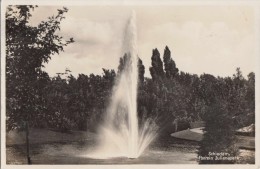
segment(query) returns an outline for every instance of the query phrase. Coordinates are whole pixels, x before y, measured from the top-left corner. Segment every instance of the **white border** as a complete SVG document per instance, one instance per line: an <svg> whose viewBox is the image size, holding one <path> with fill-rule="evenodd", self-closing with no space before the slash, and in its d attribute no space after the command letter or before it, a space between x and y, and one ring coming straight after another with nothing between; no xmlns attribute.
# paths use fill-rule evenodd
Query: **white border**
<svg viewBox="0 0 260 169"><path fill-rule="evenodd" d="M161 5L167 5L165 6L172 5L223 5L252 5L252 6L260 4L259 0L140 0L89 0L2 0L2 5L8 5L8 4L12 5L16 4L17 5L29 5L27 4L36 5L49 5L53 6L60 5L66 5L75 6L90 5L88 6L95 5L129 5L136 5L140 6L146 5L144 6Z"/></svg>
<svg viewBox="0 0 260 169"><path fill-rule="evenodd" d="M1 5L1 168L3 163L4 165L4 161L6 161L6 151L5 147L6 141L5 137L6 133L5 122L5 111L6 113L5 106L5 87L6 83L5 76L5 39L5 9L3 3Z"/></svg>
<svg viewBox="0 0 260 169"><path fill-rule="evenodd" d="M260 5L259 3L256 7L255 5L255 13L256 19L255 23L256 23L255 27L256 31L256 36L255 38L256 44L255 48L256 56L255 62L256 60L255 67L255 79L256 77L255 86L255 131L256 129L255 134L255 157L256 161L257 169L260 169L260 150L259 152L260 144L260 121L260 80Z"/></svg>
<svg viewBox="0 0 260 169"><path fill-rule="evenodd" d="M135 0L76 0L33 0L3 0L1 6L1 73L1 168L5 169L18 168L24 169L25 168L37 168L41 169L52 168L62 168L69 169L73 167L82 168L125 168L151 168L149 169L165 168L169 169L176 168L185 169L191 167L195 169L200 168L209 168L213 169L222 167L221 168L252 169L260 169L260 152L258 151L260 147L260 135L259 131L260 115L260 107L258 103L260 103L260 60L260 1L256 0L214 0L202 0L198 1L194 0L193 1L189 0L145 0L141 1ZM149 165L133 165L135 164L127 165L6 165L6 140L5 135L6 131L5 120L5 88L6 84L5 77L5 14L6 6L10 4L11 5L17 4L18 5L24 5L28 4L35 5L48 5L55 6L62 5L69 6L89 5L87 6L96 5L129 5L127 6L136 5L140 6L144 5L148 6L153 5L173 5L177 6L194 5L212 5L216 6L227 5L247 5L255 7L256 24L255 27L257 34L255 38L256 44L255 48L256 60L255 68L256 79L256 109L255 113L256 121L256 148L255 165L201 165L181 164Z"/></svg>

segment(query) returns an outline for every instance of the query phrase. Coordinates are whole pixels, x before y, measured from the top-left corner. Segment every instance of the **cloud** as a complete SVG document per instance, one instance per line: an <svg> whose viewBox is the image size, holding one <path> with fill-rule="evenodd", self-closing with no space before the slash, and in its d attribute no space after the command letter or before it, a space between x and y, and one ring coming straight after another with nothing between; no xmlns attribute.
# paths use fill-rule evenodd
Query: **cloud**
<svg viewBox="0 0 260 169"><path fill-rule="evenodd" d="M83 51L87 51L96 52L100 52L103 48L108 47L112 48L115 46L120 46L121 41L117 40L121 38L122 30L119 29L121 23L119 22L96 22L86 19L80 19L69 17L61 23L61 26L62 30L61 35L67 38L72 37L74 38L75 42L74 46L68 48L68 52L75 51L81 51L82 55L77 57L88 57L84 54L88 53Z"/></svg>
<svg viewBox="0 0 260 169"><path fill-rule="evenodd" d="M140 42L144 44L141 50L145 56L151 53L149 49L157 47L160 49L162 57L165 45L168 45L172 51L172 56L180 70L199 74L206 73L223 76L230 75L235 72L235 68L240 66L246 73L254 70L254 49L254 40L253 38L254 32L238 31L229 27L225 22L214 22L208 25L206 25L201 22L188 21L180 25L173 22L169 22L162 25L155 26L147 32L144 39L148 39L148 37L155 37L152 42L147 41ZM150 67L149 63L146 67ZM147 64L148 59L145 59Z"/></svg>
<svg viewBox="0 0 260 169"><path fill-rule="evenodd" d="M123 28L124 23L120 21L112 21L108 22L99 21L101 22L96 22L86 19L80 19L69 17L67 17L61 25L62 32L58 33L66 39L73 37L75 42L65 47L64 50L65 52L58 55L52 56L52 60L45 66L45 70L53 77L57 72L64 72L65 68L69 68L76 77L80 73L91 74L89 73L102 74L102 68L116 69L119 62L119 58L121 55L121 51L123 31L122 26Z"/></svg>
<svg viewBox="0 0 260 169"><path fill-rule="evenodd" d="M235 67L240 67L245 75L254 70L254 62L256 54L254 48L256 46L254 24L254 14L252 8L235 6L233 7L200 7L194 6L190 7L182 6L155 6L151 7L145 6L131 7L127 6L101 6L97 7L89 6L85 7L69 7L69 11L66 15L66 19L62 21L60 34L66 38L74 37L75 43L71 44L65 48L65 52L59 55L55 55L46 67L47 72L52 76L59 72L63 72L66 67L70 68L75 76L79 73L91 74L89 73L101 74L103 68L117 69L119 58L122 54L122 49L123 33L126 22L130 15L132 9L136 9L137 19L138 49L138 55L142 59L146 69L145 76L150 76L149 69L151 62L152 48L159 48L162 57L165 46L168 45L172 52L172 56L180 70L187 72L199 74L206 73L223 76L231 76L235 71ZM42 19L47 10L54 11L54 8L44 7L39 10L37 14L39 16L34 22Z"/></svg>
<svg viewBox="0 0 260 169"><path fill-rule="evenodd" d="M80 19L69 17L67 17L61 24L62 29L63 27L62 34L67 35L74 37L74 39L87 44L107 44L109 43L114 39L110 38L114 35L113 31L112 24L108 22L94 22L87 19Z"/></svg>

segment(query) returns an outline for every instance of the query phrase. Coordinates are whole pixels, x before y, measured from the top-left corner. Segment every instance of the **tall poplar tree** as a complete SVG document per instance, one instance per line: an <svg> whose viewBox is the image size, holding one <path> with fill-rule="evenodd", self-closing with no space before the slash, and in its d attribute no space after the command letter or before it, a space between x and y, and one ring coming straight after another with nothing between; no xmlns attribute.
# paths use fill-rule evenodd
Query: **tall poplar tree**
<svg viewBox="0 0 260 169"><path fill-rule="evenodd" d="M167 78L172 79L175 77L179 70L178 69L176 66L175 62L174 61L171 57L171 52L168 47L167 45L164 50L164 57L163 55L164 66L165 74Z"/></svg>
<svg viewBox="0 0 260 169"><path fill-rule="evenodd" d="M165 74L163 68L163 63L160 57L160 54L157 48L155 49L153 49L151 60L152 60L152 65L149 70L153 80L156 81L157 81L164 78Z"/></svg>

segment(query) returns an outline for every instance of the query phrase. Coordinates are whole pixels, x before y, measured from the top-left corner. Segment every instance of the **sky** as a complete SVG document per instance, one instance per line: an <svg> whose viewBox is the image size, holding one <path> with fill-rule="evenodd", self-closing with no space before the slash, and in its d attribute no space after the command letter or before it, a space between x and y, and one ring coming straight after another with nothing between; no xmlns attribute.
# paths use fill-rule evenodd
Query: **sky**
<svg viewBox="0 0 260 169"><path fill-rule="evenodd" d="M122 47L125 26L133 10L136 14L137 40L138 54L145 66L145 76L150 77L149 67L151 66L152 49L158 48L162 59L165 46L167 45L171 51L172 57L180 71L188 72L192 74L199 74L208 73L217 76L232 76L235 72L236 68L240 67L245 78L250 72L255 71L255 61L257 56L256 47L258 41L256 38L256 28L254 8L250 6L204 6L196 6L192 5L176 6L172 5L168 6L119 6L111 5L109 6L66 6L69 10L61 24L61 31L57 32L66 39L73 37L75 42L64 48L64 51L58 55L53 55L51 60L45 66L45 70L52 76L64 72L66 68L70 69L75 77L80 73L87 74L102 74L102 68L117 70L119 59L123 54ZM32 14L30 24L35 25L51 16L55 14L59 6L39 6Z"/></svg>

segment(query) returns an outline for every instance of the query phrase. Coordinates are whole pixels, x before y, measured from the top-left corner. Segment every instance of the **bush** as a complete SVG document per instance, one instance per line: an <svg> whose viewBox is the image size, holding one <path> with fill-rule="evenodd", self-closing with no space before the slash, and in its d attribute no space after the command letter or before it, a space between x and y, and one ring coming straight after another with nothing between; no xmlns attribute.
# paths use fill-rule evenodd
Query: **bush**
<svg viewBox="0 0 260 169"><path fill-rule="evenodd" d="M205 117L205 132L203 140L201 141L199 150L198 155L199 163L202 164L230 164L235 163L236 160L216 160L216 157L220 157L221 156L212 155L208 155L212 152L217 153L226 153L230 154L225 156L236 157L238 148L235 145L235 140L236 142L234 123L233 125L231 114L230 116L226 109L223 105L225 104L218 102L213 104L208 108L208 112ZM211 157L214 159L206 160L200 160L203 159L199 157Z"/></svg>

